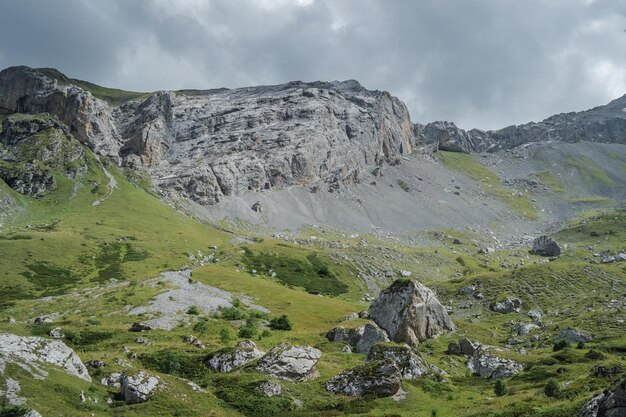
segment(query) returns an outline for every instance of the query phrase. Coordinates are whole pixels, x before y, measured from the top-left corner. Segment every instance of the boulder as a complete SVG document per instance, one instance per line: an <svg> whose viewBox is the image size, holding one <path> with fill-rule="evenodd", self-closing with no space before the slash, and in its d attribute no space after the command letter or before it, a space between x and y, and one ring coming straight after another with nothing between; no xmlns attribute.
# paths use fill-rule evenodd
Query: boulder
<svg viewBox="0 0 626 417"><path fill-rule="evenodd" d="M533 245L531 250L531 254L552 257L561 255L561 250L558 244L551 238L544 235L537 238L533 241Z"/></svg>
<svg viewBox="0 0 626 417"><path fill-rule="evenodd" d="M398 392L401 386L402 374L397 365L391 360L385 361L376 361L357 366L344 371L327 381L325 386L328 391L334 394L339 394L358 397L366 396L381 397L388 397L392 396Z"/></svg>
<svg viewBox="0 0 626 417"><path fill-rule="evenodd" d="M491 353L489 347L484 346L480 346L468 360L467 365L471 372L483 378L499 379L511 377L523 370L523 366L517 362L509 359L502 358Z"/></svg>
<svg viewBox="0 0 626 417"><path fill-rule="evenodd" d="M271 397L278 396L282 395L282 386L276 382L270 381L263 381L257 386L257 390L263 395L267 397Z"/></svg>
<svg viewBox="0 0 626 417"><path fill-rule="evenodd" d="M403 379L417 379L429 373L430 369L418 352L407 345L399 345L387 343L378 343L372 347L367 358L368 362L392 361L399 369L402 375Z"/></svg>
<svg viewBox="0 0 626 417"><path fill-rule="evenodd" d="M398 279L374 300L370 308L370 318L379 326L386 331L392 341L416 346L422 341L436 337L441 334L456 329L450 319L446 310L441 304L433 291L414 280Z"/></svg>
<svg viewBox="0 0 626 417"><path fill-rule="evenodd" d="M153 327L147 324L135 322L136 323L133 323L129 329L129 331L134 332L139 332L148 331L153 329Z"/></svg>
<svg viewBox="0 0 626 417"><path fill-rule="evenodd" d="M584 404L578 417L622 417L626 416L626 382L622 382L610 390L594 397Z"/></svg>
<svg viewBox="0 0 626 417"><path fill-rule="evenodd" d="M116 389L120 389L121 385L121 380L122 374L120 373L115 372L105 376L101 378L100 383L101 381L101 384L107 387Z"/></svg>
<svg viewBox="0 0 626 417"><path fill-rule="evenodd" d="M63 333L61 328L59 327L55 327L48 332L48 336L52 337L53 338L64 338L65 336Z"/></svg>
<svg viewBox="0 0 626 417"><path fill-rule="evenodd" d="M526 335L538 327L536 324L532 323L518 323L514 328L515 332L519 335Z"/></svg>
<svg viewBox="0 0 626 417"><path fill-rule="evenodd" d="M286 380L299 382L310 380L318 377L319 373L315 366L321 356L321 351L309 346L292 346L283 343L270 350L264 357L259 360L256 369L260 372L273 377Z"/></svg>
<svg viewBox="0 0 626 417"><path fill-rule="evenodd" d="M363 332L362 336L358 341L355 346L358 353L368 354L373 346L377 343L384 342L388 342L389 339L385 331L380 328L374 323L367 323L363 328Z"/></svg>
<svg viewBox="0 0 626 417"><path fill-rule="evenodd" d="M592 367L592 372L594 377L601 378L610 378L622 374L624 369L621 365L608 366L600 365L596 365Z"/></svg>
<svg viewBox="0 0 626 417"><path fill-rule="evenodd" d="M520 313L522 302L519 298L511 297L501 302L495 302L490 305L490 310L498 313L505 314L516 312Z"/></svg>
<svg viewBox="0 0 626 417"><path fill-rule="evenodd" d="M584 332L573 329L566 329L559 332L555 340L565 340L572 343L583 342L589 342L593 340L591 336Z"/></svg>
<svg viewBox="0 0 626 417"><path fill-rule="evenodd" d="M159 379L142 371L134 375L122 374L120 378L120 386L121 394L127 404L132 404L143 403L152 397L160 385Z"/></svg>
<svg viewBox="0 0 626 417"><path fill-rule="evenodd" d="M335 342L343 342L355 347L356 345L363 335L364 330L365 326L360 326L362 327L347 329L349 328L340 327L334 328L329 331L326 336L328 340Z"/></svg>
<svg viewBox="0 0 626 417"><path fill-rule="evenodd" d="M466 338L461 338L458 342L454 343L454 342L449 344L447 353L453 355L459 355L472 356L479 349L481 345L479 343L471 341Z"/></svg>
<svg viewBox="0 0 626 417"><path fill-rule="evenodd" d="M35 337L19 336L5 333L0 335L0 362L11 362L22 364L36 376L42 379L48 374L36 366L36 362L49 364L57 366L61 368L67 373L87 381L91 382L91 378L84 364L75 352L60 340L52 340L39 337Z"/></svg>
<svg viewBox="0 0 626 417"><path fill-rule="evenodd" d="M211 354L205 359L205 364L214 371L226 373L231 371L263 356L265 353L259 350L254 342L251 341L239 342L236 348L226 348Z"/></svg>

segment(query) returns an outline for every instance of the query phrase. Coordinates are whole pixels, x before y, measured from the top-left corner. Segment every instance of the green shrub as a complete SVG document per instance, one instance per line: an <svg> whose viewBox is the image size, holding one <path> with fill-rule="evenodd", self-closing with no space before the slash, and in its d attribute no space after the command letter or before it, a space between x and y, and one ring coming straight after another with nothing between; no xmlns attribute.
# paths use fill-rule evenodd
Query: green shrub
<svg viewBox="0 0 626 417"><path fill-rule="evenodd" d="M200 313L200 311L198 307L194 305L190 306L187 312L187 314L194 315L199 315Z"/></svg>
<svg viewBox="0 0 626 417"><path fill-rule="evenodd" d="M219 307L219 316L226 320L242 320L246 318L246 312L238 307Z"/></svg>
<svg viewBox="0 0 626 417"><path fill-rule="evenodd" d="M113 337L113 332L103 331L85 330L80 331L70 331L66 332L66 339L76 346L86 346L95 344L111 338Z"/></svg>
<svg viewBox="0 0 626 417"><path fill-rule="evenodd" d="M248 339L252 338L256 335L258 334L258 330L256 328L252 327L247 327L247 326L239 329L239 333L238 334L239 338L243 338Z"/></svg>
<svg viewBox="0 0 626 417"><path fill-rule="evenodd" d="M552 379L549 379L545 387L544 388L544 392L547 396L551 398L555 398L559 396L561 391L561 389L559 383L555 379L551 378Z"/></svg>
<svg viewBox="0 0 626 417"><path fill-rule="evenodd" d="M11 406L0 411L0 417L22 417L26 415L29 411L29 410L20 406Z"/></svg>
<svg viewBox="0 0 626 417"><path fill-rule="evenodd" d="M557 341L553 344L553 351L559 351L570 347L571 345L569 341L562 339Z"/></svg>
<svg viewBox="0 0 626 417"><path fill-rule="evenodd" d="M220 337L220 341L224 344L232 340L233 337L230 329L226 327L225 327L221 329L219 335Z"/></svg>
<svg viewBox="0 0 626 417"><path fill-rule="evenodd" d="M282 315L282 316L275 318L270 321L270 328L274 330L283 330L288 331L292 330L292 325L287 315Z"/></svg>
<svg viewBox="0 0 626 417"><path fill-rule="evenodd" d="M499 397L504 396L507 392L506 384L502 380L498 380L495 384L494 389L495 395Z"/></svg>
<svg viewBox="0 0 626 417"><path fill-rule="evenodd" d="M207 371L202 361L202 357L179 350L175 349L166 349L155 352L142 354L139 358L141 362L145 367L161 372L189 379L198 378L204 375Z"/></svg>
<svg viewBox="0 0 626 417"><path fill-rule="evenodd" d="M398 185L403 191L408 192L410 191L410 187L408 183L402 180L398 180L397 183Z"/></svg>
<svg viewBox="0 0 626 417"><path fill-rule="evenodd" d="M193 331L199 334L203 335L208 333L210 329L209 321L207 318L203 317L198 322L194 324L193 329Z"/></svg>

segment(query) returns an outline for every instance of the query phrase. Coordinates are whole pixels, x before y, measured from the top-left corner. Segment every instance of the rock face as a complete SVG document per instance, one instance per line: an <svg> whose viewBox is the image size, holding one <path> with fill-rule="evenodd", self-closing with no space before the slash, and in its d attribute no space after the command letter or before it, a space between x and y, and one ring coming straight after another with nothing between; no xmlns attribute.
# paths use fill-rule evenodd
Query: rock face
<svg viewBox="0 0 626 417"><path fill-rule="evenodd" d="M610 390L593 398L584 404L579 417L622 417L626 416L626 392L625 388L626 382L622 382Z"/></svg>
<svg viewBox="0 0 626 417"><path fill-rule="evenodd" d="M73 350L59 340L51 340L38 337L31 337L19 336L11 334L0 334L0 359L6 362L13 362L24 366L37 378L42 379L48 374L37 364L50 364L62 368L69 374L85 380L91 382L91 378L85 366Z"/></svg>
<svg viewBox="0 0 626 417"><path fill-rule="evenodd" d="M473 356L475 352L479 349L481 345L479 343L471 341L466 338L461 338L458 342L454 343L454 342L449 344L447 353L453 355L458 355Z"/></svg>
<svg viewBox="0 0 626 417"><path fill-rule="evenodd" d="M347 370L327 381L325 385L327 390L332 393L359 397L363 396L386 397L392 396L397 393L401 386L402 375L399 369L393 361L388 360L386 361L376 361L357 366Z"/></svg>
<svg viewBox="0 0 626 417"><path fill-rule="evenodd" d="M417 346L419 342L436 337L455 328L446 311L437 298L432 290L415 281L409 280L398 280L379 294L370 307L370 318L383 329L387 332L391 340L398 343L406 343L411 346Z"/></svg>
<svg viewBox="0 0 626 417"><path fill-rule="evenodd" d="M430 369L418 352L407 345L393 345L384 343L380 343L373 346L366 361L373 362L389 360L396 364L400 371L404 379L417 379L430 372Z"/></svg>
<svg viewBox="0 0 626 417"><path fill-rule="evenodd" d="M254 342L250 341L239 342L236 348L232 349L227 349L213 353L206 358L205 363L210 369L219 372L229 372L235 369L263 356L265 353L259 350Z"/></svg>
<svg viewBox="0 0 626 417"><path fill-rule="evenodd" d="M135 375L130 375L122 374L120 378L121 393L124 399L127 404L135 404L144 402L151 398L156 391L160 384L159 379L144 372L140 372Z"/></svg>
<svg viewBox="0 0 626 417"><path fill-rule="evenodd" d="M292 346L285 344L281 344L268 352L264 357L259 360L256 369L265 374L276 378L299 382L314 379L320 375L315 366L321 356L321 351L317 349L307 346Z"/></svg>
<svg viewBox="0 0 626 417"><path fill-rule="evenodd" d="M490 309L495 312L503 314L506 314L514 312L520 312L522 304L522 302L519 298L511 297L501 302L495 302L490 305Z"/></svg>
<svg viewBox="0 0 626 417"><path fill-rule="evenodd" d="M360 327L347 329L349 328L340 327L334 328L329 331L326 336L329 341L336 342L342 342L348 344L353 347L356 347L357 344L362 337L365 329L365 325Z"/></svg>
<svg viewBox="0 0 626 417"><path fill-rule="evenodd" d="M202 204L213 204L226 195L239 195L245 192L296 185L306 185L313 182L328 183L331 188L360 181L361 171L378 167L386 161L412 152L416 145L413 129L406 106L402 102L385 92L365 90L357 81L304 83L294 82L283 85L201 91L159 92L115 107L72 84L72 80L53 70L36 70L25 67L13 67L0 72L0 112L47 113L55 115L74 132L76 138L101 154L112 157L121 164L147 169L157 185L166 193L189 198Z"/></svg>
<svg viewBox="0 0 626 417"><path fill-rule="evenodd" d="M533 245L531 251L532 254L551 257L558 256L562 253L559 246L553 239L549 237L544 235L537 238L533 241Z"/></svg>
<svg viewBox="0 0 626 417"><path fill-rule="evenodd" d="M565 340L572 343L581 342L588 342L594 340L591 336L586 333L573 329L566 329L559 332L555 340Z"/></svg>
<svg viewBox="0 0 626 417"><path fill-rule="evenodd" d="M386 333L386 332L373 323L369 323L357 328L348 329L340 327L331 329L327 334L327 338L331 341L345 343L356 349L356 352L368 354L370 350L376 343L390 341Z"/></svg>
<svg viewBox="0 0 626 417"><path fill-rule="evenodd" d="M435 122L424 125L418 124L414 125L415 135L418 143L426 145L431 149L438 149L462 152L494 152L504 149L510 149L527 143L553 141L570 142L587 141L607 143L626 143L626 114L623 110L626 106L626 95L604 106L600 106L583 112L558 114L550 117L539 123L533 122L517 126L512 126L494 131L486 131L475 129L466 131L457 127L453 122Z"/></svg>

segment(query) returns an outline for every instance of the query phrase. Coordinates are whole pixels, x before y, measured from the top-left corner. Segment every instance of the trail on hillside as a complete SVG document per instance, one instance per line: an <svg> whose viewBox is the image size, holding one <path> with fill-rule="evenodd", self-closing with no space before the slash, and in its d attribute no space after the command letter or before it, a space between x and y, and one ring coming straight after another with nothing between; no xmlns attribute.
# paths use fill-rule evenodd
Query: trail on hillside
<svg viewBox="0 0 626 417"><path fill-rule="evenodd" d="M98 157L96 156L102 168L104 173L109 180L106 193L103 196L92 203L92 206L97 206L109 198L112 194L114 189L117 188L117 183L114 177L104 166L100 161Z"/></svg>

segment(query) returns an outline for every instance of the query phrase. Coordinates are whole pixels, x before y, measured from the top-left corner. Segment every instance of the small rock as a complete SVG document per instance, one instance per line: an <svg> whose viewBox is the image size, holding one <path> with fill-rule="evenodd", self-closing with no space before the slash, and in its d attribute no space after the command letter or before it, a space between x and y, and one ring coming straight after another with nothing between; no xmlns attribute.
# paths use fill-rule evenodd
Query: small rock
<svg viewBox="0 0 626 417"><path fill-rule="evenodd" d="M271 397L278 396L282 395L282 386L276 382L270 381L264 381L257 386L257 390L267 397Z"/></svg>
<svg viewBox="0 0 626 417"><path fill-rule="evenodd" d="M496 302L491 304L490 307L491 310L498 313L505 314L513 312L518 312L519 314L522 305L522 301L519 298L511 297L501 302Z"/></svg>
<svg viewBox="0 0 626 417"><path fill-rule="evenodd" d="M134 332L138 332L149 331L153 329L151 325L136 322L132 324L132 325L129 329L129 331Z"/></svg>
<svg viewBox="0 0 626 417"><path fill-rule="evenodd" d="M586 333L573 329L566 329L559 332L555 340L565 340L572 343L581 342L589 342L593 340L591 336Z"/></svg>
<svg viewBox="0 0 626 417"><path fill-rule="evenodd" d="M48 331L48 336L59 339L63 338L66 336L62 333L62 329L60 327L56 327Z"/></svg>
<svg viewBox="0 0 626 417"><path fill-rule="evenodd" d="M157 378L142 371L137 374L133 375L122 374L120 378L121 389L121 393L124 399L127 404L135 404L144 402L151 398L158 388L160 384Z"/></svg>
<svg viewBox="0 0 626 417"><path fill-rule="evenodd" d="M533 245L530 253L537 255L552 257L561 255L561 250L558 244L551 238L544 235L537 238L533 241Z"/></svg>

